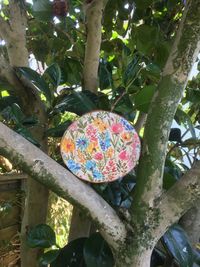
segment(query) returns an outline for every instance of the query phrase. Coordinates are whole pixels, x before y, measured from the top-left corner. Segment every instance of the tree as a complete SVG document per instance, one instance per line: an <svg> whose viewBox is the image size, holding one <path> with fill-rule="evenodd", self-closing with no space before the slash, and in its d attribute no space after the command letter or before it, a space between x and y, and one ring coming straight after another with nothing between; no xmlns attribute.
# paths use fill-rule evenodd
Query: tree
<svg viewBox="0 0 200 267"><path fill-rule="evenodd" d="M82 1L35 1L30 5L21 1L2 1L0 36L2 41L0 64L1 91L0 108L2 117L0 125L0 154L31 177L28 183L28 201L22 226L22 244L21 248L22 266L36 266L37 251L29 250L25 244L25 225L33 226L45 221L48 194L48 188L77 207L92 219L112 250L116 266L149 267L152 251L164 233L190 209L200 197L200 165L197 160L199 142L195 135L195 127L199 127L199 77L188 83L189 72L197 59L200 48L200 0L191 0L186 3L170 1L109 1L102 0ZM135 171L135 175L127 178L132 186L136 178L136 184L132 190L121 191L109 185L102 187L92 187L79 180L62 166L58 148L59 138L72 120L86 112L97 108L111 110L120 114L133 123L141 135L143 146L139 164ZM183 141L179 129L170 129L174 118L180 124L186 124L194 138ZM28 68L28 57L31 53L36 57L39 73ZM113 191L120 194L120 204L116 204L107 192ZM191 165L189 171L184 162L183 154L185 150ZM47 135L49 148L54 149L55 153L47 155ZM192 161L188 153L191 149L194 157ZM119 189L123 187L123 180L118 182ZM63 89L57 90L58 85ZM35 206L31 208L34 200ZM32 215L29 208L33 209ZM140 130L144 128L144 134Z"/></svg>

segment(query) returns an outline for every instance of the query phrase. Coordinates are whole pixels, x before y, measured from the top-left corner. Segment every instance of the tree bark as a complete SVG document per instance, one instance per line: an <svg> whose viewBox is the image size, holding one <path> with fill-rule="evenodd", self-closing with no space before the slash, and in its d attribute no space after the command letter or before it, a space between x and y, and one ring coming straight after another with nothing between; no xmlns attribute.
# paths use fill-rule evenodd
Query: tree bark
<svg viewBox="0 0 200 267"><path fill-rule="evenodd" d="M178 30L167 62L163 71L162 77L160 81L152 102L146 121L141 158L139 164L138 174L136 188L133 195L134 199L131 211L133 220L141 220L142 225L144 221L145 213L150 211L155 207L156 199L159 199L162 192L163 173L167 147L168 138L172 122L178 105L182 97L182 95L187 83L188 77L192 67L196 60L200 49L200 22L199 18L200 12L200 1L191 0L186 7Z"/></svg>
<svg viewBox="0 0 200 267"><path fill-rule="evenodd" d="M104 8L107 2L108 1L102 0L95 0L89 1L85 0L86 20L87 39L85 51L85 56L83 74L83 79L84 89L89 90L95 93L96 93L98 86L98 72L100 51L102 31L102 17Z"/></svg>
<svg viewBox="0 0 200 267"><path fill-rule="evenodd" d="M180 224L186 232L190 241L190 242L194 249L195 249L196 245L200 242L200 201L196 201L198 202L194 204L196 205L188 211L181 219L179 223L181 223Z"/></svg>
<svg viewBox="0 0 200 267"><path fill-rule="evenodd" d="M35 114L43 127L39 126L34 127L31 131L34 138L40 143L43 150L47 152L47 141L43 137L47 118L43 106L39 97L34 89L28 88L18 78L14 72L12 67L26 67L29 65L28 58L28 51L26 47L26 28L27 26L25 12L21 7L20 1L10 0L9 3L9 19L7 22L0 16L0 33L2 37L6 42L6 46L8 55L9 63L1 55L1 67L0 76L4 78L11 86L13 91L16 90L21 99L22 104L22 108L25 114L29 116ZM29 176L27 184L25 207L24 206L21 230L21 247L20 251L21 255L21 267L36 267L38 255L41 252L37 249L30 249L27 245L26 239L27 229L40 223L44 223L46 219L48 203L48 189L47 189Z"/></svg>

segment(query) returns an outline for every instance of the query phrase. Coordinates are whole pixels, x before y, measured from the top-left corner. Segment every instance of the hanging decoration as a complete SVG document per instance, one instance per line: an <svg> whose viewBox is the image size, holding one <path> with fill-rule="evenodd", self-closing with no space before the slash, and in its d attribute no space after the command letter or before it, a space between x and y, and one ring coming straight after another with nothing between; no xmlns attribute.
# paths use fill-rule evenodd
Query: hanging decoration
<svg viewBox="0 0 200 267"><path fill-rule="evenodd" d="M64 135L61 142L61 154L64 161L70 171L83 180L94 183L111 182L126 175L128 173L134 168L139 158L141 145L138 135L132 125L124 118L114 113L106 111L93 111L95 112L88 113L84 115L70 125Z"/></svg>

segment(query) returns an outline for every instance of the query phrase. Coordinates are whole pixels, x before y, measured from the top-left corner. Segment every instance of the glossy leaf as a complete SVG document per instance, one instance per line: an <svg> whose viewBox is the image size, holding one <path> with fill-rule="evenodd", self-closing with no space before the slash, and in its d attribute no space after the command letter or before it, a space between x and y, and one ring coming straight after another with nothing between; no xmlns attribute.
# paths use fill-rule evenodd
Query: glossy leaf
<svg viewBox="0 0 200 267"><path fill-rule="evenodd" d="M155 44L157 43L158 39L158 30L156 27L145 24L141 24L143 25L138 26L136 30L136 46L139 51L144 54L148 54L153 51L154 47L155 49ZM153 39L152 37L153 35Z"/></svg>
<svg viewBox="0 0 200 267"><path fill-rule="evenodd" d="M40 145L37 141L32 135L30 131L26 128L21 126L20 126L16 128L15 131L26 139L30 142L36 146L40 147Z"/></svg>
<svg viewBox="0 0 200 267"><path fill-rule="evenodd" d="M17 100L19 99L13 96L6 96L2 98L0 98L0 112L7 107L10 106L15 103L18 103L19 100Z"/></svg>
<svg viewBox="0 0 200 267"><path fill-rule="evenodd" d="M56 244L56 237L54 232L51 227L45 224L39 224L33 228L28 232L27 241L28 245L32 248L48 248Z"/></svg>
<svg viewBox="0 0 200 267"><path fill-rule="evenodd" d="M71 242L61 249L59 254L55 261L54 261L49 265L52 267L65 267L63 266L72 267L87 267L84 261L83 254L83 249L85 242L87 238L80 238Z"/></svg>
<svg viewBox="0 0 200 267"><path fill-rule="evenodd" d="M51 250L43 254L39 259L39 266L44 267L42 266L46 266L54 261L55 261L58 256L60 252L61 251L57 249L55 250Z"/></svg>
<svg viewBox="0 0 200 267"><path fill-rule="evenodd" d="M48 21L53 18L53 14L52 3L48 0L33 0L33 13L35 17L42 21Z"/></svg>
<svg viewBox="0 0 200 267"><path fill-rule="evenodd" d="M125 87L130 87L134 79L136 78L139 71L139 70L143 67L139 64L141 59L139 55L135 55L131 61L126 68L124 73L123 80Z"/></svg>
<svg viewBox="0 0 200 267"><path fill-rule="evenodd" d="M45 71L43 75L43 76L48 75L48 76L50 79L50 80L55 87L56 87L60 84L61 78L61 71L59 66L57 66L59 65L55 63L51 65L45 70Z"/></svg>
<svg viewBox="0 0 200 267"><path fill-rule="evenodd" d="M109 68L109 64L107 64L103 62L101 62L99 66L99 85L101 90L108 88L111 88L112 86L112 70L113 69Z"/></svg>
<svg viewBox="0 0 200 267"><path fill-rule="evenodd" d="M148 85L150 86L145 86L142 90L138 92L134 98L135 105L136 109L137 109L143 112L147 113L148 111L148 109L154 94L156 89L156 87L152 85Z"/></svg>
<svg viewBox="0 0 200 267"><path fill-rule="evenodd" d="M19 67L18 69L17 67L17 72L21 75L22 75L37 87L38 90L44 94L48 101L51 101L51 93L48 85L42 77L35 71L29 68L25 67Z"/></svg>
<svg viewBox="0 0 200 267"><path fill-rule="evenodd" d="M187 128L189 129L193 138L196 138L196 135L194 127L190 117L186 112L179 108L178 108L175 115L175 119L179 125L182 124Z"/></svg>
<svg viewBox="0 0 200 267"><path fill-rule="evenodd" d="M193 251L193 250L183 229L178 225L174 225L167 231L163 237L163 241L166 247L173 256L178 262L181 267L192 267L194 262Z"/></svg>
<svg viewBox="0 0 200 267"><path fill-rule="evenodd" d="M86 240L84 247L84 257L87 267L113 267L114 265L114 261L113 256L111 250L106 242L99 233L96 233L92 235Z"/></svg>
<svg viewBox="0 0 200 267"><path fill-rule="evenodd" d="M73 121L67 121L63 123L58 125L59 126L53 127L55 128L50 128L46 131L46 135L52 137L62 137L64 133L68 127L72 122Z"/></svg>
<svg viewBox="0 0 200 267"><path fill-rule="evenodd" d="M71 94L65 97L64 98L60 103L56 105L53 111L53 113L62 112L68 111L73 112L79 115L81 115L87 112L89 112L96 109L96 106L84 92L79 92L73 91Z"/></svg>

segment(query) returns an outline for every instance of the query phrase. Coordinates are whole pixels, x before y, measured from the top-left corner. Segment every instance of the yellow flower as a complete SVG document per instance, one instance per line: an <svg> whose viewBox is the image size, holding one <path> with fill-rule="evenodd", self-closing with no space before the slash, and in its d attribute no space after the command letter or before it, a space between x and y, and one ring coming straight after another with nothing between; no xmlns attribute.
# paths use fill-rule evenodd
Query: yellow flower
<svg viewBox="0 0 200 267"><path fill-rule="evenodd" d="M106 130L108 127L109 126L100 119L95 119L94 121L94 125L100 130L98 131L102 131L101 132Z"/></svg>
<svg viewBox="0 0 200 267"><path fill-rule="evenodd" d="M87 150L87 152L90 154L92 154L97 151L98 147L98 143L96 142L92 142L88 145Z"/></svg>
<svg viewBox="0 0 200 267"><path fill-rule="evenodd" d="M78 149L78 154L79 162L81 163L85 163L86 160L84 154L79 150Z"/></svg>
<svg viewBox="0 0 200 267"><path fill-rule="evenodd" d="M61 147L61 149L67 153L72 152L74 151L75 147L75 145L72 139L68 138L64 138L64 140L62 140Z"/></svg>
<svg viewBox="0 0 200 267"><path fill-rule="evenodd" d="M114 149L112 147L108 148L108 150L106 152L106 157L111 158L112 158L114 153Z"/></svg>
<svg viewBox="0 0 200 267"><path fill-rule="evenodd" d="M131 134L127 132L124 132L124 134L123 132L121 136L124 141L130 141L131 139Z"/></svg>

